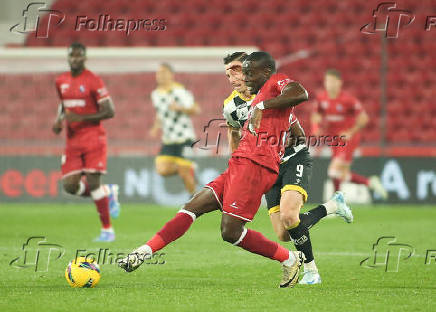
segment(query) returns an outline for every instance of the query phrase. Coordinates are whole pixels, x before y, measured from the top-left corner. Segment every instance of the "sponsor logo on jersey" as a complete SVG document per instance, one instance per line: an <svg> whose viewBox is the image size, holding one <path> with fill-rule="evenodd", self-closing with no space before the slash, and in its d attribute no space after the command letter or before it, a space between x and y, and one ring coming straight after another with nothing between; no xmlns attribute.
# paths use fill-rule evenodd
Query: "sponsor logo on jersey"
<svg viewBox="0 0 436 312"><path fill-rule="evenodd" d="M321 106L323 109L327 109L329 105L328 101L323 101L321 102Z"/></svg>
<svg viewBox="0 0 436 312"><path fill-rule="evenodd" d="M69 88L69 84L68 83L64 83L60 85L61 94L62 92L63 94L66 90L67 89Z"/></svg>
<svg viewBox="0 0 436 312"><path fill-rule="evenodd" d="M84 107L86 103L85 100L81 99L66 99L68 100L63 100L63 103L64 107L68 108L79 107Z"/></svg>

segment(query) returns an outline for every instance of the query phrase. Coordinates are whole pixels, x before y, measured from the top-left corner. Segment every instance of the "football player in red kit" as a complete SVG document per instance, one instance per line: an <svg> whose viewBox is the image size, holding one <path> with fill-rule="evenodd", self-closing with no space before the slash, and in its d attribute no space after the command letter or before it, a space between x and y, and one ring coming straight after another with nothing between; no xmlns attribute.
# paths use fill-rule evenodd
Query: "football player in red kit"
<svg viewBox="0 0 436 312"><path fill-rule="evenodd" d="M70 70L58 76L56 80L56 86L61 102L59 106L57 117L52 129L57 135L62 131L64 119L66 123L66 145L64 154L62 158L62 180L64 189L67 193L80 196L91 197L95 202L102 226L100 235L95 241L112 241L116 238L111 224L110 215L117 218L120 208L118 201L118 186L113 184L101 185L101 174L106 173L106 133L101 123L105 119L114 118L114 106L107 90L100 77L85 68L86 54L86 47L79 43L73 43L68 50L68 59ZM82 175L87 176L82 181Z"/></svg>
<svg viewBox="0 0 436 312"><path fill-rule="evenodd" d="M136 249L125 258L119 261L120 267L129 272L136 269L149 257L154 253L185 234L195 220L203 214L217 210L221 210L221 235L224 240L248 251L281 262L283 271L280 287L293 287L298 280L298 274L304 258L301 252L292 252L286 249L279 244L268 239L258 232L245 228L245 223L251 221L257 212L260 204L262 195L268 191L276 181L279 169L280 155L283 151L283 140L290 125L290 117L293 111L293 107L306 100L308 96L307 91L298 83L290 79L286 75L275 73L275 62L267 52L252 52L243 63L243 71L248 88L252 94L257 94L251 104L252 110L250 121L244 124L243 134L238 147L232 155L227 170L198 193L158 232L145 244Z"/></svg>
<svg viewBox="0 0 436 312"><path fill-rule="evenodd" d="M372 176L368 178L355 173L350 170L354 152L359 145L361 136L360 130L365 127L369 119L360 102L354 97L348 93L342 90L342 80L340 72L334 69L330 69L326 71L324 78L324 84L325 90L317 95L315 111L312 116L312 123L315 127L315 135L319 135L320 131L327 136L341 138L334 144L332 144L332 151L333 157L328 169L328 175L332 180L334 185L335 191L339 191L341 182L348 182L366 185L384 199L387 199L387 193L377 176ZM322 130L317 127L321 126Z"/></svg>

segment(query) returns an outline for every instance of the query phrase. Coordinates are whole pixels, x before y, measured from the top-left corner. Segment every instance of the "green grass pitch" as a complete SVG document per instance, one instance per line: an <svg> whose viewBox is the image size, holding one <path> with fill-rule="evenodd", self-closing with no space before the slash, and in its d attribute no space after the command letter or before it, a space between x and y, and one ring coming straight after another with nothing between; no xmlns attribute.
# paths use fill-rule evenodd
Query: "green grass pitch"
<svg viewBox="0 0 436 312"><path fill-rule="evenodd" d="M65 267L79 248L94 252L101 248L108 248L113 252L128 252L143 243L175 213L176 209L143 204L127 204L123 206L120 218L114 221L117 238L116 242L107 244L93 243L92 239L98 234L98 221L94 206L90 204L0 204L0 311L227 311L436 311L436 263L434 257L431 264L425 264L426 250L436 250L436 208L428 206L354 206L355 223L347 224L336 218L325 219L310 230L316 259L323 281L322 285L310 286L297 285L294 289L281 289L277 287L281 276L280 265L270 260L244 251L221 241L219 229L220 213L216 212L199 218L184 237L164 249L164 265L147 264L129 275L112 264L102 264L102 279L95 289L74 289L69 287L64 277ZM18 268L9 265L12 259L23 255L22 245L29 236L45 236L49 243L63 245L66 255L49 263L47 272L35 272L34 267ZM409 259L400 261L398 272L385 272L383 267L365 268L359 265L363 259L372 256L372 246L380 236L395 236L398 243L412 245L416 253ZM248 227L261 231L271 239L275 239L265 208L261 208L253 223Z"/></svg>

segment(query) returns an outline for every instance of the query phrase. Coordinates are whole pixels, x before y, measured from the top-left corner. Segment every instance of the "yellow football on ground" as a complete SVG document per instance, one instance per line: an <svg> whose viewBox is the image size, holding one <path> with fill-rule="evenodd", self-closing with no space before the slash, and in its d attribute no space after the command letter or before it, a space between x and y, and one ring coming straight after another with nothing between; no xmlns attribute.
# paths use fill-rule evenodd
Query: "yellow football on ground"
<svg viewBox="0 0 436 312"><path fill-rule="evenodd" d="M65 272L65 276L67 281L71 287L87 288L94 287L98 284L101 276L99 264L95 263L93 259L83 257L79 257L70 262L67 267Z"/></svg>

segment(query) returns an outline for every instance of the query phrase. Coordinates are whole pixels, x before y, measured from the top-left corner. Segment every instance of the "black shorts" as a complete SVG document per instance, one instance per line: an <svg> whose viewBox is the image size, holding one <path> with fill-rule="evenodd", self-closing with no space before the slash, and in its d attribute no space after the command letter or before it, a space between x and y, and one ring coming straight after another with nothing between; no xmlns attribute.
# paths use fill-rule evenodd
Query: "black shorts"
<svg viewBox="0 0 436 312"><path fill-rule="evenodd" d="M312 171L312 166L313 160L309 153L307 148L303 148L294 156L289 158L287 161L280 164L279 174L277 180L270 190L265 195L267 203L267 207L270 214L279 211L280 199L283 192L287 190L295 190L301 193L305 202L308 196L307 191L309 184Z"/></svg>
<svg viewBox="0 0 436 312"><path fill-rule="evenodd" d="M187 159L186 158L183 154L184 148L192 145L192 141L188 141L181 143L167 144L163 144L157 158L160 159L165 159L179 163L181 165L190 165L191 161Z"/></svg>

